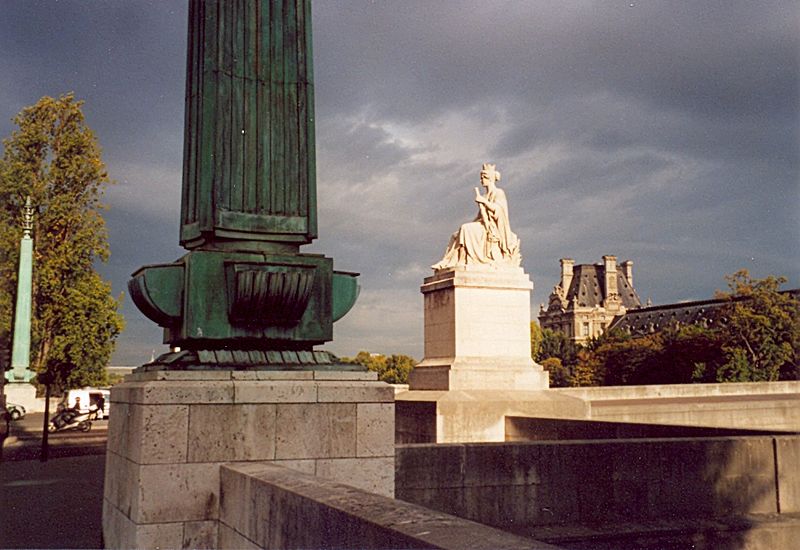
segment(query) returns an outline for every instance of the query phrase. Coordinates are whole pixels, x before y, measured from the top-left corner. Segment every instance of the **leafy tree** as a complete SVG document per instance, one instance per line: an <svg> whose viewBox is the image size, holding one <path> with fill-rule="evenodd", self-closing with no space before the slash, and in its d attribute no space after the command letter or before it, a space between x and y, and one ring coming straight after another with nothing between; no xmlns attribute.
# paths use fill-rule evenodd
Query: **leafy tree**
<svg viewBox="0 0 800 550"><path fill-rule="evenodd" d="M655 381L646 383L671 383L716 382L716 370L723 361L722 342L720 331L696 325L689 325L666 330L663 337L664 350L659 367L660 373L650 378Z"/></svg>
<svg viewBox="0 0 800 550"><path fill-rule="evenodd" d="M550 357L555 357L560 359L563 365L568 366L576 365L578 358L578 352L582 347L576 344L563 333L549 329L541 329L541 343L538 347L538 354L533 357L539 363Z"/></svg>
<svg viewBox="0 0 800 550"><path fill-rule="evenodd" d="M605 375L605 366L596 354L587 349L580 349L577 353L577 361L572 376L569 381L569 385L578 387L587 386L597 386L602 385Z"/></svg>
<svg viewBox="0 0 800 550"><path fill-rule="evenodd" d="M539 355L541 348L543 337L543 333L537 322L531 320L530 325L531 356L535 361Z"/></svg>
<svg viewBox="0 0 800 550"><path fill-rule="evenodd" d="M16 286L16 266L23 208L27 196L31 197L36 210L34 225L33 314L31 366L38 373L53 368L56 382L61 388L104 383L106 365L113 350L114 340L124 327L119 310L119 302L110 295L110 286L102 281L94 269L95 261L107 261L109 253L105 223L101 214L101 199L109 180L95 135L85 123L81 102L69 94L59 98L43 97L34 105L24 109L13 119L18 128L4 142L3 158L0 162L0 317L0 346L8 345Z"/></svg>
<svg viewBox="0 0 800 550"><path fill-rule="evenodd" d="M386 356L381 354L375 354L365 351L361 351L353 358L344 357L340 359L345 363L359 364L378 374L379 380L393 384L408 384L408 377L416 362L412 357L400 354L394 354L390 356Z"/></svg>
<svg viewBox="0 0 800 550"><path fill-rule="evenodd" d="M578 361L578 352L583 348L576 344L561 332L550 329L542 329L536 322L531 322L531 350L532 358L550 372L550 383L552 387L560 387L572 385L572 377Z"/></svg>
<svg viewBox="0 0 800 550"><path fill-rule="evenodd" d="M612 331L599 338L592 351L595 360L602 364L603 385L636 385L646 383L648 376L652 377L653 372L658 372L659 360L663 353L663 342L662 337L659 333L637 338L616 331Z"/></svg>
<svg viewBox="0 0 800 550"><path fill-rule="evenodd" d="M789 378L797 376L800 359L800 303L792 294L780 292L780 285L786 282L786 278L771 276L761 279L753 279L747 270L742 270L726 277L730 292L718 292L718 297L728 301L724 311L724 341L722 347L727 360L717 371L717 381L774 381L782 377Z"/></svg>
<svg viewBox="0 0 800 550"><path fill-rule="evenodd" d="M570 385L571 378L571 374L568 368L564 366L559 358L555 357L550 357L545 359L541 363L542 367L549 373L550 387L566 387Z"/></svg>
<svg viewBox="0 0 800 550"><path fill-rule="evenodd" d="M414 368L416 361L410 356L400 354L400 355L394 354L387 358L386 364L387 366L385 371L379 374L379 379L392 384L407 384L410 372Z"/></svg>

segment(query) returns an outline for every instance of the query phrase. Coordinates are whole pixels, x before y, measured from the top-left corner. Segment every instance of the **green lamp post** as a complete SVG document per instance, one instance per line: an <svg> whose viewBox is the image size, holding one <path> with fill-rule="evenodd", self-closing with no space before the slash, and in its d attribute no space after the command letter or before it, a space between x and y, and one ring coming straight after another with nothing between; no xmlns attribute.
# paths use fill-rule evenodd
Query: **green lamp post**
<svg viewBox="0 0 800 550"><path fill-rule="evenodd" d="M301 253L299 248L317 238L313 83L309 0L194 0L190 1L180 242L189 252L175 263L146 266L134 273L128 287L134 301L144 314L164 328L164 342L182 349L158 358L149 368L241 367L258 368L342 368L330 354L312 349L332 339L332 324L352 307L358 295L357 274L334 271L333 260L322 255Z"/></svg>
<svg viewBox="0 0 800 550"><path fill-rule="evenodd" d="M33 228L33 209L30 197L27 197L23 217L23 236L20 243L20 252L17 293L12 344L11 365L12 369L9 374L9 382L30 382L32 375L30 368L32 297L33 240L31 235Z"/></svg>

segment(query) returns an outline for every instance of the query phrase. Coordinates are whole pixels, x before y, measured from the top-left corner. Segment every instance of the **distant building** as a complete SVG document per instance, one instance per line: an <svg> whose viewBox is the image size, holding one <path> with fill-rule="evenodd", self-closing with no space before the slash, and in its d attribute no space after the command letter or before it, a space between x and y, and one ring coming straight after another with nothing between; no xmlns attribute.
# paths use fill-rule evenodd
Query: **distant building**
<svg viewBox="0 0 800 550"><path fill-rule="evenodd" d="M644 307L629 311L623 316L616 318L608 328L619 330L635 336L642 336L654 333L670 327L677 327L691 325L697 325L709 328L724 326L727 322L725 306L731 302L727 299L713 299L709 300L685 302ZM796 299L800 299L800 289L783 290L781 294L789 294ZM746 298L734 298L735 302Z"/></svg>
<svg viewBox="0 0 800 550"><path fill-rule="evenodd" d="M617 266L615 256L603 256L603 264L584 264L574 265L574 260L567 258L561 259L561 279L550 295L547 307L542 303L538 319L541 327L563 333L576 343L582 344L610 329L616 329L635 336L641 336L658 332L669 327L696 325L713 328L727 323L725 305L731 302L726 299L715 299L667 304L652 306L648 303L643 307L633 286L632 261L627 261ZM800 300L800 288L782 291Z"/></svg>
<svg viewBox="0 0 800 550"><path fill-rule="evenodd" d="M591 338L599 336L608 329L615 317L622 316L629 310L641 307L641 302L633 286L633 261L626 261L618 266L616 256L605 255L601 264L574 264L574 260L567 258L561 259L561 279L550 295L547 307L542 305L538 316L541 327L564 333L575 343L584 343Z"/></svg>

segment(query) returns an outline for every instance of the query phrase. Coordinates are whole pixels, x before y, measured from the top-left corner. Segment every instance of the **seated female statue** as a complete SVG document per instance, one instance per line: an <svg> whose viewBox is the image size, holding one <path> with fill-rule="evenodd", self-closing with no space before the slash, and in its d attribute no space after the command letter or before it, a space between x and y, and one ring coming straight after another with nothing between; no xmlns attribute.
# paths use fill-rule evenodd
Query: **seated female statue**
<svg viewBox="0 0 800 550"><path fill-rule="evenodd" d="M496 186L496 182L500 180L500 175L494 164L483 164L480 174L480 181L486 193L482 196L479 188L475 187L475 201L478 205L478 214L473 221L462 225L451 237L443 258L440 262L431 267L436 270L476 264L485 264L519 266L521 259L519 250L520 241L510 228L507 200L504 191Z"/></svg>

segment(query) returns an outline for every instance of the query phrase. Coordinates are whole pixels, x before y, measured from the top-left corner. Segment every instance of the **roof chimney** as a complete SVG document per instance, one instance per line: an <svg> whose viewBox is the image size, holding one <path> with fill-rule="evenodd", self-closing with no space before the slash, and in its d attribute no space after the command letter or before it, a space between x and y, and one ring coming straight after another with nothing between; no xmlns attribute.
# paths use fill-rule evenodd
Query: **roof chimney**
<svg viewBox="0 0 800 550"><path fill-rule="evenodd" d="M617 296L618 294L617 277L616 260L616 256L608 255L603 255L604 267L604 272L606 297Z"/></svg>
<svg viewBox="0 0 800 550"><path fill-rule="evenodd" d="M633 267L633 263L630 259L621 264L622 267L629 286L633 289L633 273L632 269Z"/></svg>
<svg viewBox="0 0 800 550"><path fill-rule="evenodd" d="M567 292L571 283L573 276L573 270L574 260L569 258L560 258L561 270L561 286L565 293Z"/></svg>

